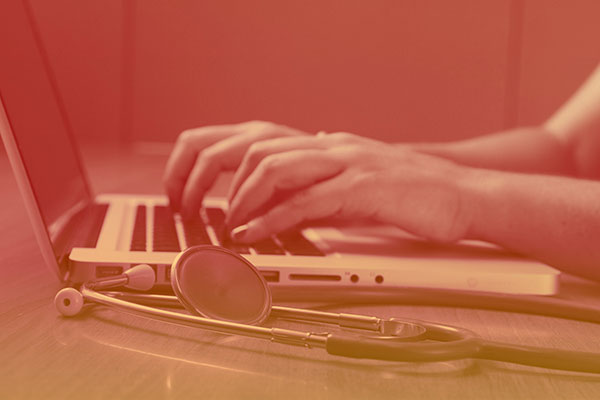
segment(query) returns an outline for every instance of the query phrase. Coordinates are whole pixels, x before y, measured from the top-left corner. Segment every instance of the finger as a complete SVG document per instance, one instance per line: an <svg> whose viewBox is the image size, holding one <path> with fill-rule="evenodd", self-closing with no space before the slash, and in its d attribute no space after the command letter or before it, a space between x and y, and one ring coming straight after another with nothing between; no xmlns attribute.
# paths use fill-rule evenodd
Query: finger
<svg viewBox="0 0 600 400"><path fill-rule="evenodd" d="M340 213L344 204L347 186L347 180L344 173L335 178L319 183L299 192L290 198L277 205L264 214L232 230L232 237L235 241L245 243L252 243L292 228L305 221L315 220L334 216Z"/></svg>
<svg viewBox="0 0 600 400"><path fill-rule="evenodd" d="M329 179L343 171L346 165L334 155L324 150L297 150L270 155L263 159L241 186L231 203L226 222L230 227L234 227L247 221L251 215L269 202L277 192L298 190L324 180Z"/></svg>
<svg viewBox="0 0 600 400"><path fill-rule="evenodd" d="M317 149L326 147L326 140L321 136L296 136L294 137L285 137L257 142L251 145L241 161L240 165L233 178L229 191L228 198L230 202L236 195L241 185L255 169L260 162L266 157L273 154L302 149Z"/></svg>
<svg viewBox="0 0 600 400"><path fill-rule="evenodd" d="M163 179L169 200L172 207L176 210L180 209L181 197L188 177L196 161L198 155L204 148L208 147L217 142L233 135L239 131L239 125L224 125L220 126L209 126L183 132L179 137L167 162Z"/></svg>
<svg viewBox="0 0 600 400"><path fill-rule="evenodd" d="M240 134L228 138L218 142L205 149L198 155L195 163L184 185L181 202L181 213L184 218L188 218L196 215L202 203L205 194L213 184L220 172L235 170L241 161L247 149L255 139L253 135L246 135Z"/></svg>

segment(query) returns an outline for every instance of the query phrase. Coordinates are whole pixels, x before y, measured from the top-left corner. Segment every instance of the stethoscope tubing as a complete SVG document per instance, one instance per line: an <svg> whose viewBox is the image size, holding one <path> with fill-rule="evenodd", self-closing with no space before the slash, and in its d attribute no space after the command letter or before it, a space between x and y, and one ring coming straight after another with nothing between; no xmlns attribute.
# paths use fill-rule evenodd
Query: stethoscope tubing
<svg viewBox="0 0 600 400"><path fill-rule="evenodd" d="M277 328L268 328L264 327L211 319L193 315L178 313L119 299L94 291L83 286L79 291L87 301L112 307L126 313L149 318L151 317L165 322L197 328L201 328L210 331L228 334L240 335L290 344L296 344L309 347L316 347L325 348L327 338L319 335L315 335L311 333Z"/></svg>
<svg viewBox="0 0 600 400"><path fill-rule="evenodd" d="M540 347L514 345L510 344L487 341L482 341L481 346L475 358L507 362L542 368L600 374L600 353L592 353Z"/></svg>
<svg viewBox="0 0 600 400"><path fill-rule="evenodd" d="M323 348L330 354L347 357L379 360L413 362L436 362L470 358L492 360L543 368L591 373L600 373L600 354L529 346L515 345L484 340L469 330L443 325L407 319L402 322L417 323L424 327L427 334L419 339L429 339L437 342L408 342L397 340L387 340L366 335L359 335L335 332L324 335L274 328L267 328L214 320L183 314L170 312L140 305L135 314L146 316L151 315L164 321L202 328L223 333L235 334L271 340L281 343ZM175 296L134 294L113 292L108 295L86 290L84 296L96 302L111 306L116 306L123 311L130 312L133 303L115 298L120 297L130 300L144 302L157 306L182 307ZM362 317L382 321L379 318L346 314L339 314L310 310L306 313L295 314L296 309L273 306L273 314L286 318L317 322L334 323L340 326L345 326L339 316ZM373 321L358 329L378 330L377 324ZM351 323L349 327L358 328ZM539 299L547 303L547 299Z"/></svg>
<svg viewBox="0 0 600 400"><path fill-rule="evenodd" d="M520 346L503 343L492 342L476 337L468 337L457 341L437 343L407 343L397 342L383 343L375 339L367 338L346 338L338 334L332 334L327 341L327 349L328 353L347 357L396 361L424 362L447 361L471 358L505 362L541 368L600 374L600 354L527 346Z"/></svg>
<svg viewBox="0 0 600 400"><path fill-rule="evenodd" d="M563 298L551 296L523 295L441 289L404 287L391 289L383 288L376 290L362 290L358 289L342 291L338 290L323 290L313 297L311 301L319 301L334 304L390 304L407 306L409 305L445 307L455 307L509 312L545 316L584 322L600 323L600 308L582 304ZM288 297L280 294L278 301L285 301ZM360 303L355 302L360 298Z"/></svg>
<svg viewBox="0 0 600 400"><path fill-rule="evenodd" d="M352 314L336 313L306 309L302 309L279 306L271 306L270 317L293 319L319 323L334 324L344 328L361 329L383 333L381 330L382 319L377 317ZM169 295L145 294L122 292L110 292L103 292L110 297L135 303L158 307L184 308L178 297Z"/></svg>

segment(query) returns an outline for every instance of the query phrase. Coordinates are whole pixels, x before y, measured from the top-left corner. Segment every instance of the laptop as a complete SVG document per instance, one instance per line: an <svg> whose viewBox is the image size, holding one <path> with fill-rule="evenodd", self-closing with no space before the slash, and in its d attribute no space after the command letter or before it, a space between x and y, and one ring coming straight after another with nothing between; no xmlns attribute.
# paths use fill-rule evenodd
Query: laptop
<svg viewBox="0 0 600 400"><path fill-rule="evenodd" d="M46 263L66 285L73 285L117 274L141 263L149 264L155 270L156 280L153 290L160 291L170 288L170 266L177 254L189 246L204 244L224 246L241 254L257 267L271 287L280 292L308 293L336 289L371 289L434 288L484 291L500 293L549 295L557 293L559 272L547 265L506 252L490 244L475 242L465 242L449 245L435 245L411 236L396 227L353 225L342 227L309 227L277 235L249 246L238 245L229 239L224 224L227 202L220 198L207 198L197 219L186 223L170 212L166 195L96 194L92 193L65 109L33 15L26 2L6 2L0 11L0 44L4 54L0 69L0 132Z"/></svg>

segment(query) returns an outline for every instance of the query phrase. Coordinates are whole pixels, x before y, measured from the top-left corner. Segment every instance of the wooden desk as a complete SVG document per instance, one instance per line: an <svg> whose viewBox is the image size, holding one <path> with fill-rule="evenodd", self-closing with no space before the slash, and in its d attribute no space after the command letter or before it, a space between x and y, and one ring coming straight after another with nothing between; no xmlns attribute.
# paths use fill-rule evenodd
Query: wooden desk
<svg viewBox="0 0 600 400"><path fill-rule="evenodd" d="M0 222L0 344L0 399L12 399L199 398L299 399L402 398L518 399L543 398L600 398L600 376L543 370L493 362L468 360L430 364L395 363L353 360L330 356L318 349L311 350L170 325L97 307L81 318L69 319L59 317L51 302L60 284L43 263L5 155L0 156ZM332 305L323 307L331 310L372 314L380 316L406 316L462 326L474 330L486 338L509 342L600 352L600 325L541 317L489 311L435 307L367 305ZM109 147L92 146L87 153L86 160L94 187L99 192L159 192L164 155L156 156ZM563 284L564 293L571 298L600 307L600 286L565 276Z"/></svg>

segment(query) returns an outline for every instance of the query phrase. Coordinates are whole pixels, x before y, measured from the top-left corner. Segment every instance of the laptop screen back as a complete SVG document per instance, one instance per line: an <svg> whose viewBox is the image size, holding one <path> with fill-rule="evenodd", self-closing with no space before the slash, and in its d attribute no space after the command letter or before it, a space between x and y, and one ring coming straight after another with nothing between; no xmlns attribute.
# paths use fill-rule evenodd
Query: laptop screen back
<svg viewBox="0 0 600 400"><path fill-rule="evenodd" d="M0 46L2 63L0 61L0 95L16 144L41 215L57 256L56 236L67 215L79 205L86 204L90 199L90 195L77 153L73 145L69 124L46 56L28 1L7 1L0 4Z"/></svg>

